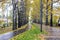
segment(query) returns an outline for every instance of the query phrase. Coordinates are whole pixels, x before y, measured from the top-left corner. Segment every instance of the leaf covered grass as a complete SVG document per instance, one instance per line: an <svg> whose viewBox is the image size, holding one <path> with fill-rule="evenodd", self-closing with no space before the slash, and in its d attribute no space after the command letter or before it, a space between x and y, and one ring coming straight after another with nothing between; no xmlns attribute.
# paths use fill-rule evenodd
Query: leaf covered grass
<svg viewBox="0 0 60 40"><path fill-rule="evenodd" d="M38 34L45 34L44 30L43 32L40 32L39 26L38 28L35 24L33 24L31 29L21 34L20 34L10 40L40 40L40 37L39 39Z"/></svg>

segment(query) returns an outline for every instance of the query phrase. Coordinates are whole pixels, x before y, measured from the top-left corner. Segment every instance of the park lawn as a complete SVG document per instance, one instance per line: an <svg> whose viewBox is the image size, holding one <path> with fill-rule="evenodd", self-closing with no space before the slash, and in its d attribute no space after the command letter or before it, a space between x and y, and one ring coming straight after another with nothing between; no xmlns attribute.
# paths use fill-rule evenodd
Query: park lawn
<svg viewBox="0 0 60 40"><path fill-rule="evenodd" d="M2 28L0 26L0 34L5 34L3 33L11 32L23 29L27 27L27 23L26 25L21 26L21 28L17 28L16 30L12 30L13 27L11 26L12 27L8 27Z"/></svg>
<svg viewBox="0 0 60 40"><path fill-rule="evenodd" d="M35 24L33 24L31 29L23 33L16 36L11 39L12 40L40 40L40 37L39 39L38 35L43 34L47 34L43 31L44 32L40 32L39 26L38 28Z"/></svg>
<svg viewBox="0 0 60 40"><path fill-rule="evenodd" d="M12 29L12 25L11 27L7 27L3 28L0 27L0 34L3 34L7 32L14 31Z"/></svg>

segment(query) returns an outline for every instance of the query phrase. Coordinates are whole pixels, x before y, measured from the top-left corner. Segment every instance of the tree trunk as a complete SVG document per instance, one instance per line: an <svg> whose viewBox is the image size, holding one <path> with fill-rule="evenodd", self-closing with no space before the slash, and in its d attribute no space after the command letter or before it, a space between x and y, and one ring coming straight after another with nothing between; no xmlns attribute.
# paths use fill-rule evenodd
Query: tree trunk
<svg viewBox="0 0 60 40"><path fill-rule="evenodd" d="M25 12L25 8L24 5L25 7L24 2L25 1L21 0L20 5L19 11L18 14L18 28L19 28L23 25L25 24L25 17L26 19L25 14L26 16Z"/></svg>
<svg viewBox="0 0 60 40"><path fill-rule="evenodd" d="M40 0L40 20L41 26L39 27L41 27L40 31L42 32L42 24L43 12L43 4L42 0Z"/></svg>
<svg viewBox="0 0 60 40"><path fill-rule="evenodd" d="M17 5L18 1L16 0L12 0L13 8L13 30L17 29L17 19L18 9Z"/></svg>
<svg viewBox="0 0 60 40"><path fill-rule="evenodd" d="M50 26L53 26L53 13L52 15L53 7L53 0L51 0L51 15L50 22Z"/></svg>
<svg viewBox="0 0 60 40"><path fill-rule="evenodd" d="M46 25L48 25L48 0L47 0L46 5Z"/></svg>

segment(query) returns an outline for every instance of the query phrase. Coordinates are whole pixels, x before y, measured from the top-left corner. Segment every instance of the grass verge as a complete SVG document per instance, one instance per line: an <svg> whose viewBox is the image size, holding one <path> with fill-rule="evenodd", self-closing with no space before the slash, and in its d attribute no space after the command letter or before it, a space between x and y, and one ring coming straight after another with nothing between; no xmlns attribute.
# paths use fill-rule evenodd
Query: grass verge
<svg viewBox="0 0 60 40"><path fill-rule="evenodd" d="M39 26L38 28L35 24L33 24L31 29L23 33L16 36L9 40L40 40L40 37L39 39L38 34L45 34L44 30L43 32L40 32Z"/></svg>

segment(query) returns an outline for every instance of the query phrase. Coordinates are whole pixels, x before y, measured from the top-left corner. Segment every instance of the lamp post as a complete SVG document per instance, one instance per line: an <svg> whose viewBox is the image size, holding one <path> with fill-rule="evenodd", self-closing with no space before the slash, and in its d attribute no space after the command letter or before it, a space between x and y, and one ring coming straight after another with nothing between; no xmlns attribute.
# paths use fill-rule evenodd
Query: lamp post
<svg viewBox="0 0 60 40"><path fill-rule="evenodd" d="M40 28L41 26L40 30L42 33L42 23L43 11L43 4L42 0L40 0L40 21L41 25Z"/></svg>

